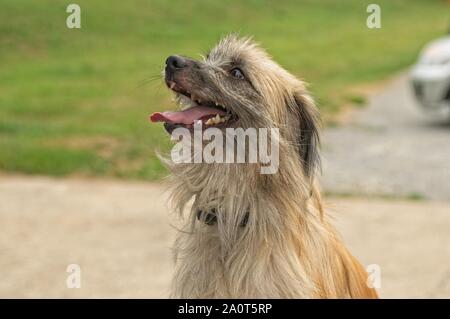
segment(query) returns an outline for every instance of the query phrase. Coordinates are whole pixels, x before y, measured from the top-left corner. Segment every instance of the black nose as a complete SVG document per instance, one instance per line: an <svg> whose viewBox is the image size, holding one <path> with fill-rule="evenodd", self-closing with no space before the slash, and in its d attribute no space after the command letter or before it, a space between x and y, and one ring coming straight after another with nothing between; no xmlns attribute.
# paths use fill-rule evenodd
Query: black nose
<svg viewBox="0 0 450 319"><path fill-rule="evenodd" d="M185 59L183 57L174 55L173 56L169 56L166 61L166 68L169 69L173 70L180 69L184 68L187 64Z"/></svg>

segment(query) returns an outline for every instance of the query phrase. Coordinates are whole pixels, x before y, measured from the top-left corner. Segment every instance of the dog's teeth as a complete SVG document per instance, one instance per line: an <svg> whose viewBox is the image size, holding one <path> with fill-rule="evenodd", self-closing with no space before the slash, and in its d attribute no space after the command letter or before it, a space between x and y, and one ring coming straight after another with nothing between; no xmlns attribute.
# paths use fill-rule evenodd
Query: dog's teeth
<svg viewBox="0 0 450 319"><path fill-rule="evenodd" d="M207 125L213 125L223 123L227 121L227 119L226 117L222 117L218 114L215 115L217 116L208 119L205 123Z"/></svg>
<svg viewBox="0 0 450 319"><path fill-rule="evenodd" d="M175 86L176 85L175 82L171 82L170 87L170 89L173 89Z"/></svg>
<svg viewBox="0 0 450 319"><path fill-rule="evenodd" d="M215 104L217 107L219 105L216 101Z"/></svg>

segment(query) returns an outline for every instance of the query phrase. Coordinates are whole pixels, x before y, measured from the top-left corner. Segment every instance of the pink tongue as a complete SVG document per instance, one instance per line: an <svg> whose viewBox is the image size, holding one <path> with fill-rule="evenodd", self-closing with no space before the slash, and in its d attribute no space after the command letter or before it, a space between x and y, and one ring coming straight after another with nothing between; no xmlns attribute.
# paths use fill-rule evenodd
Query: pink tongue
<svg viewBox="0 0 450 319"><path fill-rule="evenodd" d="M184 124L186 125L195 123L193 122L207 116L215 115L217 114L221 115L225 115L225 112L217 109L203 106L194 106L182 111L176 112L170 112L172 111L164 112L154 112L150 117L151 122L166 122Z"/></svg>

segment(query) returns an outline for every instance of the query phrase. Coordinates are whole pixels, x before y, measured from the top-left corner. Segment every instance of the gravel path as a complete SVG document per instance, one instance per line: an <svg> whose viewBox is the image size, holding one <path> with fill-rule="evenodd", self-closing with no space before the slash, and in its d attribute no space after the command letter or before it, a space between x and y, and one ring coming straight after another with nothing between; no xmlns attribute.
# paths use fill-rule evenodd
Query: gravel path
<svg viewBox="0 0 450 319"><path fill-rule="evenodd" d="M386 88L375 94L369 100L368 106L355 112L346 126L327 129L323 137L323 172L322 185L326 191L337 194L362 194L413 197L421 197L431 199L450 200L450 122L438 121L424 115L421 109L415 104L406 75L402 75L389 83Z"/></svg>

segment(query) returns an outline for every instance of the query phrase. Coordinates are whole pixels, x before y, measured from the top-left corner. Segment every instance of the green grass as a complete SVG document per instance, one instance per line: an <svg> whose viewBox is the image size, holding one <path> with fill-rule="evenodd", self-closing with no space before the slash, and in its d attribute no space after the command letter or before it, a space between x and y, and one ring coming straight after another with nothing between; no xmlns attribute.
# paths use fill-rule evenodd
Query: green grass
<svg viewBox="0 0 450 319"><path fill-rule="evenodd" d="M366 102L366 97L362 95L358 95L352 94L345 97L348 102L352 105L357 106L363 106L365 105L367 101Z"/></svg>
<svg viewBox="0 0 450 319"><path fill-rule="evenodd" d="M381 79L411 64L422 46L431 39L444 33L448 22L448 8L446 1L392 0L376 1L382 7L382 29L371 30L366 27L366 6L373 1L342 1L323 0L295 1L187 1L183 0L123 1L78 0L82 13L82 29L68 30L65 25L67 1L43 0L2 0L0 15L0 170L56 175L82 174L144 179L160 178L165 172L155 155L155 149L168 150L169 141L160 124L149 124L148 115L154 111L171 108L170 95L160 79L149 81L159 74L167 55L179 53L196 57L210 48L221 36L231 32L252 35L267 48L277 61L295 74L308 81L323 113L331 114L349 100L355 103L362 102L361 97L349 96L348 89L354 85Z"/></svg>

